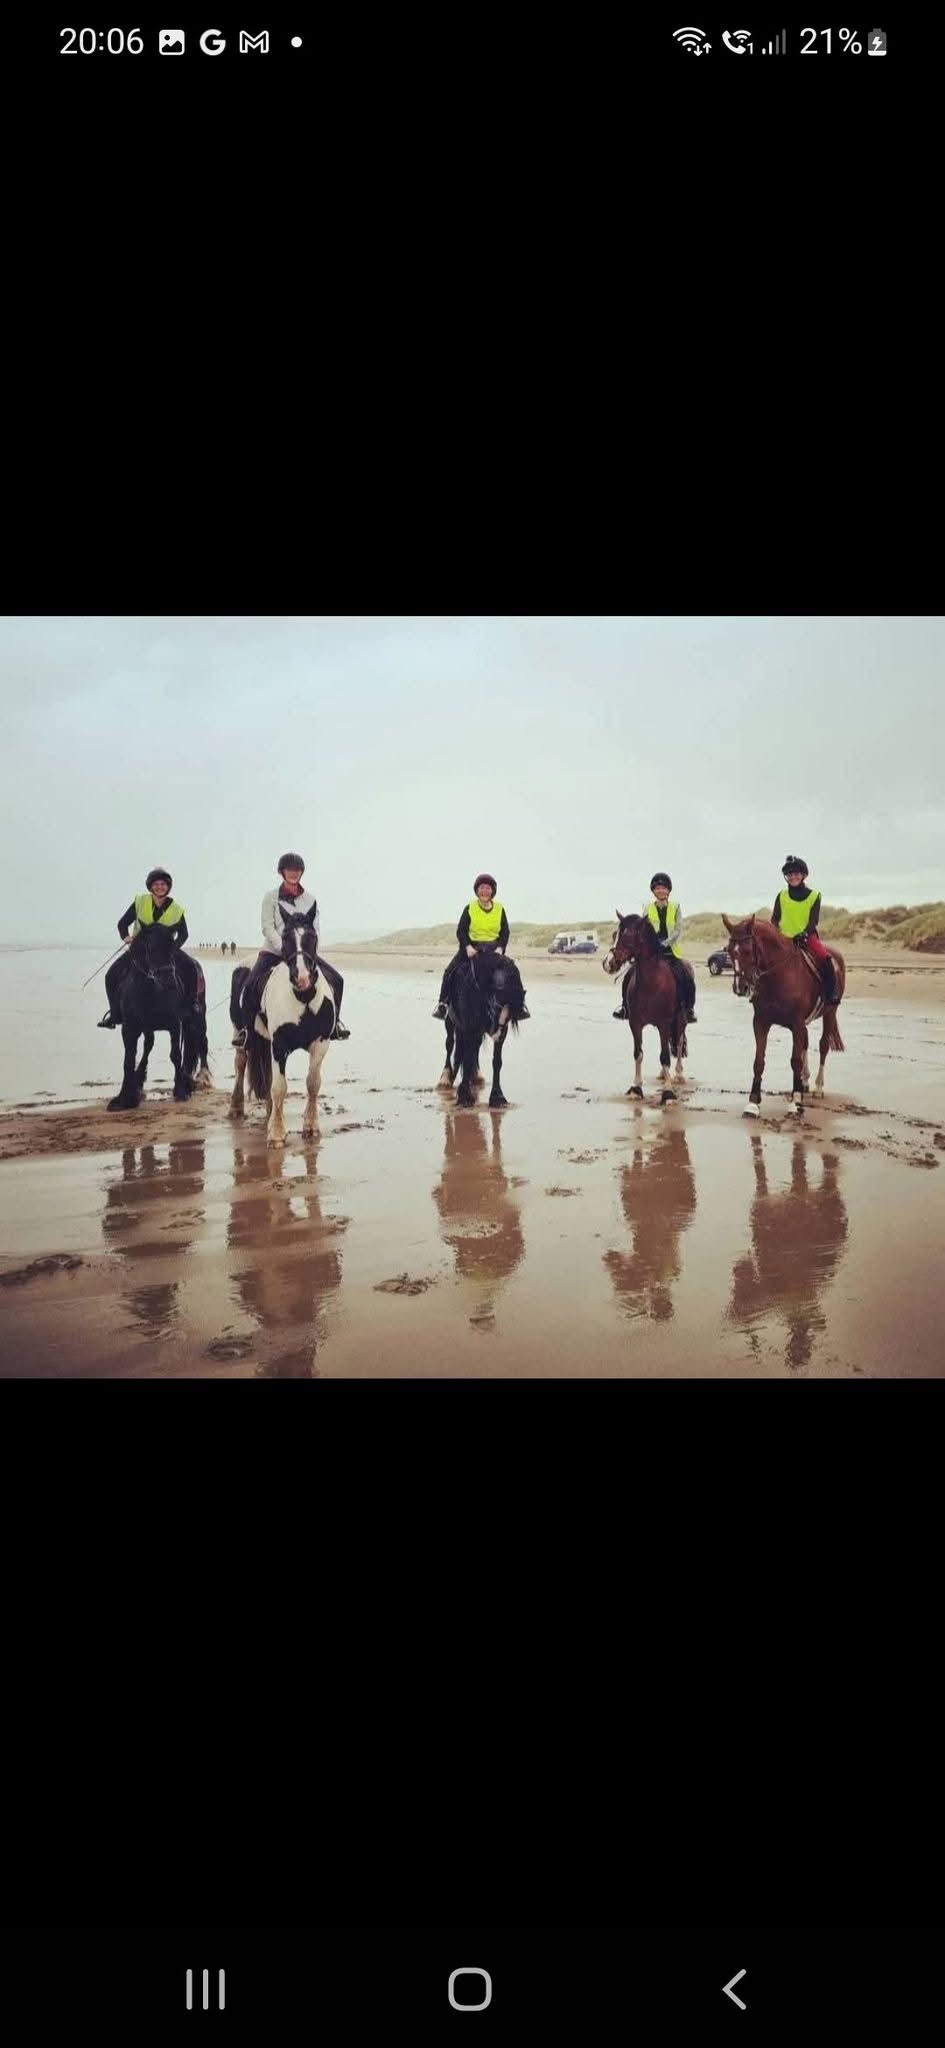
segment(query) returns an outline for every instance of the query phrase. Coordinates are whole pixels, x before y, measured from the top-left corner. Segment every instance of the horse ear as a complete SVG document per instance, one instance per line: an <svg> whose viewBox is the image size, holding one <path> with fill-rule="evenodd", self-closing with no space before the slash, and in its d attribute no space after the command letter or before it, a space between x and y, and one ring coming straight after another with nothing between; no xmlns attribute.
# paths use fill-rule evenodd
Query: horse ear
<svg viewBox="0 0 945 2048"><path fill-rule="evenodd" d="M724 913L722 913L722 921L729 933L732 933L735 929L733 921Z"/></svg>
<svg viewBox="0 0 945 2048"><path fill-rule="evenodd" d="M619 923L623 921L623 914L618 907L615 914Z"/></svg>

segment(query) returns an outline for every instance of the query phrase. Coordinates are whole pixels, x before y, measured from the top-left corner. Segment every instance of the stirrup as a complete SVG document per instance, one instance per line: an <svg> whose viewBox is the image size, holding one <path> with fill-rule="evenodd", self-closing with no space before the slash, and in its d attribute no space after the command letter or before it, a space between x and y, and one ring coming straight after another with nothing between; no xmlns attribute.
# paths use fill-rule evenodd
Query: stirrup
<svg viewBox="0 0 945 2048"><path fill-rule="evenodd" d="M341 1040L348 1039L351 1035L347 1026L337 1020L330 1035L330 1040Z"/></svg>
<svg viewBox="0 0 945 2048"><path fill-rule="evenodd" d="M619 1021L625 1021L626 1014L623 1008L616 1010L612 1013L614 1018Z"/></svg>
<svg viewBox="0 0 945 2048"><path fill-rule="evenodd" d="M119 1020L112 1015L110 1010L102 1019L98 1020L98 1028L105 1028L112 1029L116 1028Z"/></svg>
<svg viewBox="0 0 945 2048"><path fill-rule="evenodd" d="M248 1031L246 1026L235 1029L232 1044L236 1048L241 1049L245 1049L248 1043Z"/></svg>
<svg viewBox="0 0 945 2048"><path fill-rule="evenodd" d="M441 1000L436 1005L432 1014L433 1018L440 1021L445 1021L448 1014L446 1002Z"/></svg>

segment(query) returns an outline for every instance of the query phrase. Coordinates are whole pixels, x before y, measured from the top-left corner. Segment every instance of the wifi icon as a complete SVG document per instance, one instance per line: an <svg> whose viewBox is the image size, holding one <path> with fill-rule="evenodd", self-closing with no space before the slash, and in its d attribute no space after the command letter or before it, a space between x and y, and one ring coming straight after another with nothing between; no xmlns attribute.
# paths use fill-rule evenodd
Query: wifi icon
<svg viewBox="0 0 945 2048"><path fill-rule="evenodd" d="M684 27L673 32L674 38L680 46L693 54L707 53L712 47L705 39L705 32L698 28Z"/></svg>

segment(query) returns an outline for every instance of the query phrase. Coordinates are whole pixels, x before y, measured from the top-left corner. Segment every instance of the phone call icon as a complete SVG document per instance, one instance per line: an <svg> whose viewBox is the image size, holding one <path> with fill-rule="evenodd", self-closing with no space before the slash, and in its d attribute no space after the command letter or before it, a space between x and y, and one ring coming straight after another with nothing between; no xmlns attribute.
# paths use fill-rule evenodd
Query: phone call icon
<svg viewBox="0 0 945 2048"><path fill-rule="evenodd" d="M746 30L738 30L731 32L723 31L722 40L727 49L734 54L751 54L753 47L750 37L750 32Z"/></svg>

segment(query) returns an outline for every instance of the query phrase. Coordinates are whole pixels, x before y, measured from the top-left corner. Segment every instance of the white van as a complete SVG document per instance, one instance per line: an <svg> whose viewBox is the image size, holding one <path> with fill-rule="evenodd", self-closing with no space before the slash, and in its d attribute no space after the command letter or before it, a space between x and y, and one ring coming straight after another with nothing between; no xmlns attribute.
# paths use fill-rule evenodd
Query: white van
<svg viewBox="0 0 945 2048"><path fill-rule="evenodd" d="M599 949L597 937L595 931L567 931L557 933L547 949L549 953L569 956L596 953Z"/></svg>

